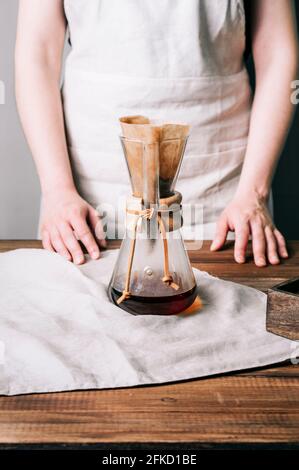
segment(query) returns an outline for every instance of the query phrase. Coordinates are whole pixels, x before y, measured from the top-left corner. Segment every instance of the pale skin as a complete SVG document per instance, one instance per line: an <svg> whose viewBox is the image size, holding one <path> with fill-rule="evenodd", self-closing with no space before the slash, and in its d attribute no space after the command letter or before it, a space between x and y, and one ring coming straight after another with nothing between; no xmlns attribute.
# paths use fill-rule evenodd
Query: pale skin
<svg viewBox="0 0 299 470"><path fill-rule="evenodd" d="M66 25L62 0L20 0L15 59L16 65L16 93L19 112L24 130L35 161L41 185L42 195L41 236L44 248L58 253L77 264L84 263L84 255L78 239L82 242L93 259L100 258L100 249L106 244L98 215L94 208L79 195L75 186L70 165L63 120L63 111L60 93L60 80ZM235 231L235 245L234 256L237 263L245 263L245 251L251 235L254 259L257 266L264 266L268 263L276 264L288 256L284 238L274 225L267 207L268 198L274 171L289 128L294 108L290 100L291 82L297 78L298 62L298 49L293 4L290 0L251 0L252 46L256 72L256 88L251 116L248 144L242 172L235 195L220 217L211 250L219 250L224 244L229 231Z"/></svg>
<svg viewBox="0 0 299 470"><path fill-rule="evenodd" d="M267 205L273 174L287 134L294 109L290 99L291 89L291 82L296 79L298 71L298 45L294 11L292 2L288 0L250 0L252 11L251 24L252 48L256 74L256 87L251 116L248 143L243 167L237 190L233 199L222 213L218 222L215 237L210 250L218 250L223 246L229 230L235 231L235 240L234 255L236 262L241 263L245 262L245 252L251 234L252 244L255 265L262 267L268 263L277 265L281 258L287 258L288 254L284 238L275 226L268 210Z"/></svg>

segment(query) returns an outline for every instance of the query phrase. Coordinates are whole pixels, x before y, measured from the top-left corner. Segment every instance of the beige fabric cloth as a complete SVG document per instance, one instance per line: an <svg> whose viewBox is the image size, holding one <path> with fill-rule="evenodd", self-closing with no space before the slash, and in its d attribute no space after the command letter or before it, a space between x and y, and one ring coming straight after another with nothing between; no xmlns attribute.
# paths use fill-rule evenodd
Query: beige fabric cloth
<svg viewBox="0 0 299 470"><path fill-rule="evenodd" d="M243 58L245 43L245 18L243 0L95 0L88 2L84 0L65 0L65 10L69 25L72 50L67 60L62 94L71 160L78 187L82 195L96 207L100 205L108 213L112 239L114 226L113 209L119 213L117 225L123 234L125 197L130 192L128 174L118 136L120 132L118 121L119 116L141 114L150 118L188 122L192 128L177 186L183 197L183 204L197 206L192 215L186 206L184 212L184 237L213 239L216 220L233 195L238 181L246 149L251 105L251 92Z"/></svg>
<svg viewBox="0 0 299 470"><path fill-rule="evenodd" d="M265 332L266 295L254 289L218 279L198 270L194 270L204 306L202 310L194 314L167 317L157 316L132 316L108 301L107 288L118 251L107 251L99 261L90 261L85 265L77 267L56 254L40 250L26 249L0 254L0 394L10 395L26 393L98 388L109 388L161 383L198 377L274 363L293 357L296 343Z"/></svg>

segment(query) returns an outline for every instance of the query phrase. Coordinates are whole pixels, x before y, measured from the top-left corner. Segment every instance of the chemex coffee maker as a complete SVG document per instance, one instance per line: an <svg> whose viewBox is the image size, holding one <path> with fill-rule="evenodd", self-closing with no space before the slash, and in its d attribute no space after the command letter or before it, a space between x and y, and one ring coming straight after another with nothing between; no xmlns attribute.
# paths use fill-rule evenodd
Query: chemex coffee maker
<svg viewBox="0 0 299 470"><path fill-rule="evenodd" d="M121 245L118 257L109 286L109 294L111 301L126 311L135 315L153 314L158 315L172 315L183 311L193 303L197 294L197 286L187 253L180 232L182 224L181 208L182 194L174 190L189 134L189 126L185 124L155 121L142 116L129 116L120 118L120 122L122 130L121 141L129 172L132 190L132 196L127 197L126 210L126 233Z"/></svg>

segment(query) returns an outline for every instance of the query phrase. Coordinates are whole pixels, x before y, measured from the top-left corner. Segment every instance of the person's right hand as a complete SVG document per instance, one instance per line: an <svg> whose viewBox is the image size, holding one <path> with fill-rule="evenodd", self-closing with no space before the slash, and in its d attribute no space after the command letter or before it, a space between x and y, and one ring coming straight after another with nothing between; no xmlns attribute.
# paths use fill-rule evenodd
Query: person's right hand
<svg viewBox="0 0 299 470"><path fill-rule="evenodd" d="M98 259L100 256L100 247L105 247L106 243L102 225L97 211L89 204L74 190L60 191L43 197L42 206L41 222L40 226L43 246L47 250L58 253L70 261L72 261L76 264L82 264L85 260L83 251L78 240L80 240L86 248L92 259Z"/></svg>

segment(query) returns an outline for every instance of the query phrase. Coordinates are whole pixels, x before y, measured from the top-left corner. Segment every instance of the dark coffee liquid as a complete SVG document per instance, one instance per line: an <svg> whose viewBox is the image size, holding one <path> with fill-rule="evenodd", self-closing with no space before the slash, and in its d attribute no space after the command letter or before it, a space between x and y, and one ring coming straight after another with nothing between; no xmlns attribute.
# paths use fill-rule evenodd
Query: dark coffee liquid
<svg viewBox="0 0 299 470"><path fill-rule="evenodd" d="M197 295L197 286L194 286L191 290L171 296L150 297L136 296L132 295L129 299L124 300L119 306L117 302L122 293L111 287L109 292L111 300L122 309L134 315L173 315L181 312L190 306L194 301Z"/></svg>
<svg viewBox="0 0 299 470"><path fill-rule="evenodd" d="M160 198L165 198L173 195L173 191L171 191L171 186L173 182L173 178L169 179L162 179L160 176L159 181L159 192Z"/></svg>

